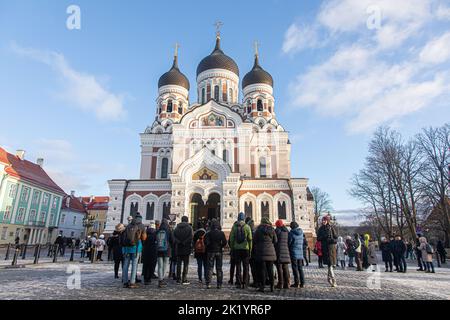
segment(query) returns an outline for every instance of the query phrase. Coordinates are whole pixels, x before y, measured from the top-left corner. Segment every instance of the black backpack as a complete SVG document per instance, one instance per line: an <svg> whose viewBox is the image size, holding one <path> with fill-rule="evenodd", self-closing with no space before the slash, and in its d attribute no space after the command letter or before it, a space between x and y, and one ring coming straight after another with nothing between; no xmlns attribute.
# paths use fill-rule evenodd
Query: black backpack
<svg viewBox="0 0 450 320"><path fill-rule="evenodd" d="M125 230L122 234L121 245L124 247L130 247L135 246L138 244L140 237L140 231L141 231L138 225L133 223L128 225L127 226Z"/></svg>
<svg viewBox="0 0 450 320"><path fill-rule="evenodd" d="M244 227L246 226L244 225L238 224L236 230L236 242L239 244L243 243L246 240Z"/></svg>

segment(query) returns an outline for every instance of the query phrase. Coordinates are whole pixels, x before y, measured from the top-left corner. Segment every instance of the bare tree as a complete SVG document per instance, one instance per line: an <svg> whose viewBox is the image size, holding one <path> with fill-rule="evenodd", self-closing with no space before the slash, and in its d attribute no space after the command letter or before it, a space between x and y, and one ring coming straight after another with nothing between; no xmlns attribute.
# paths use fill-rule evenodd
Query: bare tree
<svg viewBox="0 0 450 320"><path fill-rule="evenodd" d="M422 192L426 202L430 204L430 213L435 210L440 211L435 214L433 218L440 217L436 222L446 234L446 245L449 246L450 230L450 208L448 195L450 160L450 125L448 123L438 128L431 128L423 129L422 133L416 136L417 145L422 157L423 167L419 174L420 178L420 184Z"/></svg>
<svg viewBox="0 0 450 320"><path fill-rule="evenodd" d="M311 187L310 190L313 195L314 201L314 219L316 230L318 227L318 220L320 216L324 213L329 211L332 210L332 202L330 197L329 194L317 187Z"/></svg>

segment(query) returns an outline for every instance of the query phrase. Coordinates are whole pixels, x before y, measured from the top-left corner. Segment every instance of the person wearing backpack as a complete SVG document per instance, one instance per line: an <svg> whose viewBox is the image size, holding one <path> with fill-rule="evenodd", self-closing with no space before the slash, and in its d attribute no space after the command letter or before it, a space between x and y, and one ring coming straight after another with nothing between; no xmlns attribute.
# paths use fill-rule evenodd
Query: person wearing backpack
<svg viewBox="0 0 450 320"><path fill-rule="evenodd" d="M223 272L222 268L223 260L223 249L227 244L227 240L223 231L221 231L220 224L216 219L212 219L210 225L210 229L205 235L204 241L208 262L207 274L206 281L206 288L209 289L212 278L213 270L215 265L216 269L217 281L217 288L221 289L223 281Z"/></svg>
<svg viewBox="0 0 450 320"><path fill-rule="evenodd" d="M422 236L419 239L420 244L419 249L421 250L422 260L425 264L426 268L426 273L435 273L433 262L433 258L434 250L432 246L428 243L426 238Z"/></svg>
<svg viewBox="0 0 450 320"><path fill-rule="evenodd" d="M122 251L124 259L123 263L122 278L123 286L126 288L137 288L136 282L137 266L137 260L138 254L142 252L142 241L145 241L147 237L144 227L142 223L142 216L138 212L135 217L126 227L124 231L121 236L121 241ZM131 263L131 274L130 281L129 283L128 272Z"/></svg>
<svg viewBox="0 0 450 320"><path fill-rule="evenodd" d="M173 238L173 234L171 230L167 219L162 219L161 223L156 233L157 258L158 272L158 277L159 281L158 286L160 288L166 286L165 277L166 269L169 264L169 260L172 254L172 246L174 242Z"/></svg>
<svg viewBox="0 0 450 320"><path fill-rule="evenodd" d="M230 244L235 258L236 270L236 287L244 289L248 286L249 282L249 264L250 254L252 250L252 232L250 226L245 223L245 214L242 212L238 214L238 219L237 223L233 225L230 235ZM242 268L243 270L243 276L242 273Z"/></svg>
<svg viewBox="0 0 450 320"><path fill-rule="evenodd" d="M198 221L197 225L197 229L193 236L194 257L197 262L197 269L198 279L201 284L204 277L205 281L207 277L207 267L208 263L207 258L205 242L205 237L206 231L202 222Z"/></svg>
<svg viewBox="0 0 450 320"><path fill-rule="evenodd" d="M181 219L181 223L177 225L174 231L174 239L176 247L177 259L177 274L176 272L177 279L177 283L182 283L183 285L187 285L191 283L187 279L189 263L189 257L191 253L192 249L193 234L193 230L191 226L188 222L188 217L184 215ZM181 272L181 267L183 263L183 272Z"/></svg>

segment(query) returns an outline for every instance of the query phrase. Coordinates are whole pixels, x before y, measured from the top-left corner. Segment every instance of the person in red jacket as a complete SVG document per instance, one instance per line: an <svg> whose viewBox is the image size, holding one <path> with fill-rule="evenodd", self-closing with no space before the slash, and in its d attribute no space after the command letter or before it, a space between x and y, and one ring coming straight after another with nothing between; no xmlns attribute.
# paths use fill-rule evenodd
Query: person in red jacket
<svg viewBox="0 0 450 320"><path fill-rule="evenodd" d="M321 241L317 241L314 248L314 252L318 257L318 262L319 268L323 268L323 256L321 244Z"/></svg>

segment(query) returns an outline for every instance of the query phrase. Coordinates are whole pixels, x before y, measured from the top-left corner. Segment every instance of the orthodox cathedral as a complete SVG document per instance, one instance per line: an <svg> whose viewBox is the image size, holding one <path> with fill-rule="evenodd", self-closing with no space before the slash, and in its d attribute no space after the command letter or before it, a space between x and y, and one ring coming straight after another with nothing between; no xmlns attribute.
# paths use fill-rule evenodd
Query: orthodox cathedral
<svg viewBox="0 0 450 320"><path fill-rule="evenodd" d="M218 219L224 231L229 232L239 212L243 212L258 224L263 216L273 221L283 218L286 222L297 221L309 239L315 237L313 211L313 198L307 186L308 178L291 178L290 145L288 134L276 118L276 105L273 90L274 81L271 75L261 66L256 48L253 67L242 79L243 100L239 102L240 88L240 71L234 60L225 54L221 47L221 38L218 32L214 50L199 63L196 74L196 84L197 102L190 101L190 83L179 67L177 49L170 70L161 76L158 83L158 96L156 101L155 120L140 134L141 150L140 178L135 180L114 179L109 181L110 199L105 233L111 233L118 222L127 223L127 218L139 212L143 216L144 224L164 218L178 222L184 214L194 226L199 219Z"/></svg>

